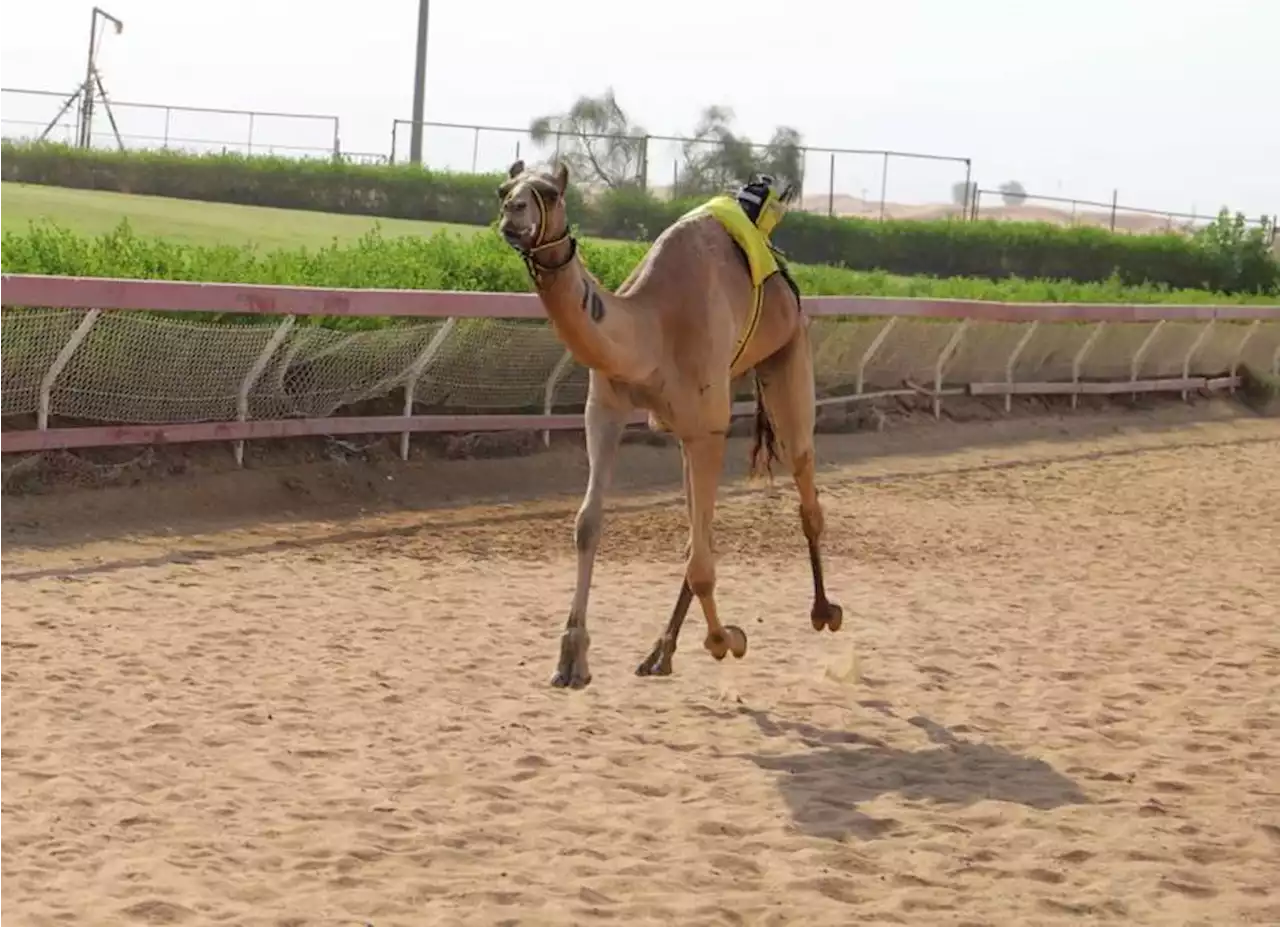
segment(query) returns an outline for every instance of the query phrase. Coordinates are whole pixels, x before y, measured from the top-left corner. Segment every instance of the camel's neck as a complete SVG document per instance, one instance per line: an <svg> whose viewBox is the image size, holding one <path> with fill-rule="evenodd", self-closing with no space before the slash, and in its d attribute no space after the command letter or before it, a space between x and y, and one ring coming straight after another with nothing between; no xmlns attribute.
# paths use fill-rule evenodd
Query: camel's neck
<svg viewBox="0 0 1280 927"><path fill-rule="evenodd" d="M642 353L647 340L641 334L647 317L633 301L605 291L575 255L564 267L536 282L537 291L557 334L577 361L614 379L632 383L641 383L649 377L656 365ZM548 258L548 264L559 263Z"/></svg>

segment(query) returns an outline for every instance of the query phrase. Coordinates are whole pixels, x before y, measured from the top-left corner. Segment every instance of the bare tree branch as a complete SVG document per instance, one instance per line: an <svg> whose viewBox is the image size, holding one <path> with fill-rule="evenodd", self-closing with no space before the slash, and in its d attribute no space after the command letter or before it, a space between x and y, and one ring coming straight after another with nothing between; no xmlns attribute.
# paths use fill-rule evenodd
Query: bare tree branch
<svg viewBox="0 0 1280 927"><path fill-rule="evenodd" d="M642 128L632 123L617 102L611 87L598 97L584 96L575 101L566 113L538 117L530 125L530 135L535 145L544 146L555 135L561 142L559 158L568 165L575 175L583 178L589 183L601 183L612 189L631 187L643 182L640 175L644 162L645 132Z"/></svg>

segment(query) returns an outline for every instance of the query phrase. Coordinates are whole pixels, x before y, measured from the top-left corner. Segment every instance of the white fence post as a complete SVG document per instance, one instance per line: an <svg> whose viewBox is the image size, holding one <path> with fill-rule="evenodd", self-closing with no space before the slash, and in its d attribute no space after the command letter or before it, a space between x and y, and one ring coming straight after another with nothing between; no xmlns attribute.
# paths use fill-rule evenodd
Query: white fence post
<svg viewBox="0 0 1280 927"><path fill-rule="evenodd" d="M558 383L573 361L573 357L571 351L565 350L549 375L544 388L544 415L551 415L554 405L554 394ZM542 432L544 447L550 447L551 439L551 433L549 429Z"/></svg>
<svg viewBox="0 0 1280 927"><path fill-rule="evenodd" d="M872 341L861 355L857 368L855 388L855 395L861 395L864 390L865 371L871 359L881 346L895 326L899 318L898 316L891 316L876 334Z"/></svg>
<svg viewBox="0 0 1280 927"><path fill-rule="evenodd" d="M1232 382L1228 389L1233 395L1236 389L1235 381L1245 348L1261 326L1261 320L1254 320L1249 326L1236 347L1230 369L1230 375Z"/></svg>
<svg viewBox="0 0 1280 927"><path fill-rule="evenodd" d="M432 337L410 367L406 378L403 414L406 418L412 415L417 383L426 368L440 351L456 324L456 318L451 317L446 319L442 326ZM405 431L400 434L400 457L406 462L409 458L411 432Z"/></svg>
<svg viewBox="0 0 1280 927"><path fill-rule="evenodd" d="M295 323L295 317L291 315L285 317L277 327L240 385L237 401L238 421L243 422L248 420L248 402L250 392L265 370L268 363ZM245 440L239 439L234 442L234 454L237 466L243 466Z"/></svg>
<svg viewBox="0 0 1280 927"><path fill-rule="evenodd" d="M1107 322L1102 320L1095 327L1075 355L1072 364L1072 376L1073 392L1071 396L1071 407L1074 411L1078 406L1080 372L1084 360L1106 328Z"/></svg>
<svg viewBox="0 0 1280 927"><path fill-rule="evenodd" d="M1012 350L1006 362L1006 383L1009 388L1004 398L1005 412L1010 413L1012 409L1012 399L1013 393L1012 386L1014 382L1014 369L1018 358L1038 329L1040 322L1033 321Z"/></svg>
<svg viewBox="0 0 1280 927"><path fill-rule="evenodd" d="M87 312L61 349L42 378L38 395L37 426L38 430L47 430L51 406L51 394L54 384L101 314L101 309L92 309Z"/></svg>
<svg viewBox="0 0 1280 927"><path fill-rule="evenodd" d="M940 419L943 373L946 364L957 349L970 323L970 319L964 318L956 329L938 356L935 364L934 379L933 412L935 419Z"/></svg>
<svg viewBox="0 0 1280 927"><path fill-rule="evenodd" d="M1205 325L1184 356L1182 376L1184 380L1189 379L1191 366L1194 356L1214 329L1214 320L1210 319ZM1181 395L1183 400L1187 401L1189 397L1189 390L1184 388Z"/></svg>
<svg viewBox="0 0 1280 927"><path fill-rule="evenodd" d="M1130 370L1130 383L1136 383L1140 365L1151 345L1167 321L1161 318L1153 327L1134 353L1131 359ZM1133 401L1137 400L1138 394L1136 390L1132 393Z"/></svg>

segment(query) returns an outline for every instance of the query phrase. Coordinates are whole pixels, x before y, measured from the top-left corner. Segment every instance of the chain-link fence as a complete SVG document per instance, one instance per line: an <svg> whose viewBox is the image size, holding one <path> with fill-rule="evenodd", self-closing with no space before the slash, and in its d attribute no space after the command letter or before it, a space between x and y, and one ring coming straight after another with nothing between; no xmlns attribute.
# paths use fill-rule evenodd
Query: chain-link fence
<svg viewBox="0 0 1280 927"><path fill-rule="evenodd" d="M1086 224L1132 232L1189 230L1210 223L1217 213L1199 214L1138 207L1077 198L1022 193L1017 203L1005 204L1006 191L982 189L973 183L973 164L969 157L925 152L797 146L793 148L662 135L618 136L549 132L537 139L527 128L423 122L423 166L465 173L500 173L518 158L534 163L562 157L568 161L578 182L589 190L632 185L660 197L698 195L723 189L755 169L769 170L801 181L801 209L826 215L883 219L1028 218L1067 224ZM95 146L173 149L201 152L229 151L297 157L340 157L360 163L407 163L413 122L394 119L386 152L343 149L339 116L115 101L97 99L90 139ZM79 135L79 108L72 104L73 93L3 87L0 131L9 139L45 138L72 144Z"/></svg>
<svg viewBox="0 0 1280 927"><path fill-rule="evenodd" d="M269 154L292 157L332 157L341 151L339 116L324 114L302 114L119 101L112 99L105 103L100 96L96 101L91 137L94 147L154 148L202 152L234 151L249 154ZM74 145L79 135L79 106L67 104L76 94L4 87L0 91L0 131L9 139L43 139Z"/></svg>
<svg viewBox="0 0 1280 927"><path fill-rule="evenodd" d="M427 168L476 173L505 171L516 158L532 162L566 160L579 184L599 190L633 185L663 199L712 194L742 181L753 171L768 172L800 181L802 209L827 215L878 218L933 218L964 213L963 203L954 202L954 191L966 188L973 174L969 157L885 150L779 146L657 135L636 136L551 132L538 139L527 129L423 121L423 163ZM390 160L401 164L408 160L413 123L410 119L393 121Z"/></svg>
<svg viewBox="0 0 1280 927"><path fill-rule="evenodd" d="M1117 190L1109 202L1027 193L1019 189L988 189L974 188L969 206L969 218L974 219L1025 221L1041 221L1070 226L1090 226L1133 234L1181 232L1190 234L1211 224L1219 213L1190 213L1137 207L1121 204ZM1278 217L1261 216L1256 218L1244 217L1245 227L1265 229L1270 245L1276 241Z"/></svg>

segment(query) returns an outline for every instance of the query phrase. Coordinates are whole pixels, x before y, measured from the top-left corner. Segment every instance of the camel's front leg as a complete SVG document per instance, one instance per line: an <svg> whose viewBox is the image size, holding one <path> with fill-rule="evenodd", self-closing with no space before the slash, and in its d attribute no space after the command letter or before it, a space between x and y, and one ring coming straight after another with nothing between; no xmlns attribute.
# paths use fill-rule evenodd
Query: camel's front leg
<svg viewBox="0 0 1280 927"><path fill-rule="evenodd" d="M591 680L588 664L589 635L586 624L590 586L603 525L603 502L615 465L625 424L625 412L605 404L594 396L589 396L585 412L586 443L589 463L588 486L576 518L574 535L577 554L577 570L575 590L565 629L562 635L559 661L551 682L554 687L584 688Z"/></svg>
<svg viewBox="0 0 1280 927"><path fill-rule="evenodd" d="M690 548L686 568L686 577L690 590L698 599L707 623L707 635L703 645L719 661L730 651L737 658L744 656L747 649L747 636L740 627L720 624L714 595L716 575L713 535L714 513L719 480L722 469L726 438L724 433L716 433L685 441L682 447L688 471L689 504L691 524Z"/></svg>

